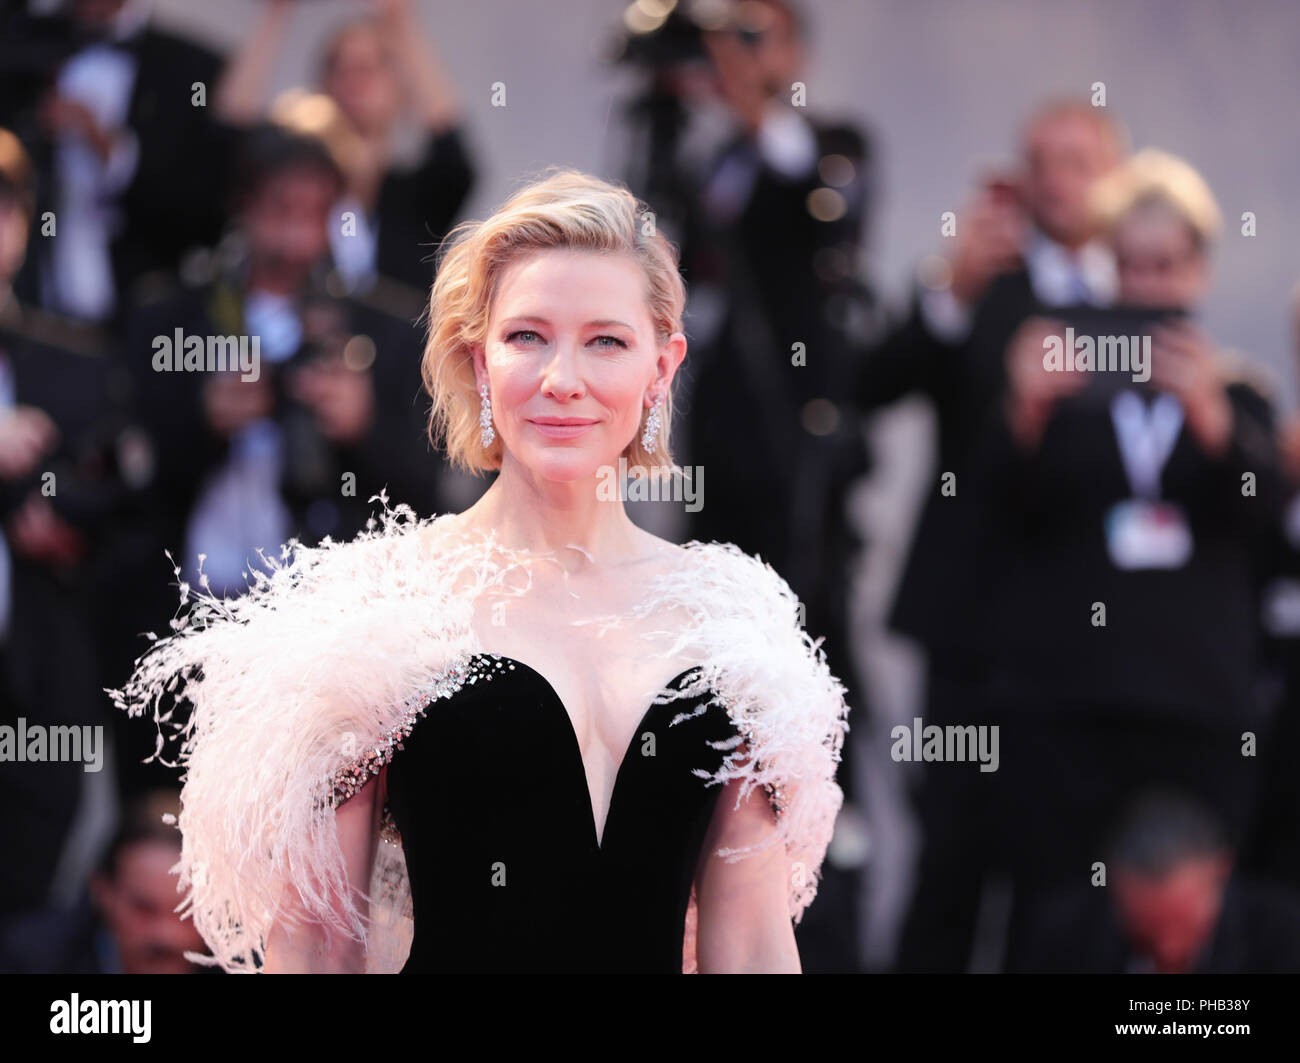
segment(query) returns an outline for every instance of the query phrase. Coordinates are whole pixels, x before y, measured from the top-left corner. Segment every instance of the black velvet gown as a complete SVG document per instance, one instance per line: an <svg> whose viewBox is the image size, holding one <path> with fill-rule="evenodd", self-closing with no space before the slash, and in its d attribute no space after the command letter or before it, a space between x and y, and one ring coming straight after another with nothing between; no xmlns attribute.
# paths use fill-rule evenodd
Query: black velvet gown
<svg viewBox="0 0 1300 1063"><path fill-rule="evenodd" d="M402 839L414 913L414 937L403 972L681 972L685 916L703 839L722 786L708 786L693 771L717 772L726 753L710 745L736 737L735 725L720 704L670 726L672 719L708 700L707 692L646 707L619 768L602 838L598 840L584 766L568 712L550 683L532 667L507 657L480 654L471 659L480 678L429 705L387 767L388 806ZM696 671L688 668L667 685L679 690Z"/></svg>

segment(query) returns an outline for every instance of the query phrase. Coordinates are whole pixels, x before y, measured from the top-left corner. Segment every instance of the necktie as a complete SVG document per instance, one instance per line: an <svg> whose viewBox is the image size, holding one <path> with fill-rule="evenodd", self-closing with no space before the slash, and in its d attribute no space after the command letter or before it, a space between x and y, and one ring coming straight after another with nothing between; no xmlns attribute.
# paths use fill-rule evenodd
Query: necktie
<svg viewBox="0 0 1300 1063"><path fill-rule="evenodd" d="M1070 276L1070 302L1078 304L1091 303L1092 292L1084 277L1082 270L1076 265L1071 267Z"/></svg>

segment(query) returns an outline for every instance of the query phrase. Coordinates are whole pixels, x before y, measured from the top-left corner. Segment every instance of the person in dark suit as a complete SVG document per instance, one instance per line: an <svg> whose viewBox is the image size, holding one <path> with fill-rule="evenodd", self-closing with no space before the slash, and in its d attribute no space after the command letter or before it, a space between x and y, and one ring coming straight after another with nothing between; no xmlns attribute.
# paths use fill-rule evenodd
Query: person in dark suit
<svg viewBox="0 0 1300 1063"><path fill-rule="evenodd" d="M849 633L850 576L862 543L846 511L847 492L869 467L862 427L843 402L851 384L855 315L871 312L874 299L856 273L867 215L872 161L869 137L849 124L810 117L790 99L803 60L804 30L797 8L781 1L738 5L735 22L705 33L703 41L733 128L731 137L698 177L683 224L683 265L696 311L710 303L717 313L693 313L692 365L688 368L684 454L705 473L703 507L688 516L687 537L731 542L761 556L789 581L803 606L806 630L821 639L835 673L850 678L858 671ZM819 969L855 970L855 942L844 926L856 919L852 882L831 875L831 892L839 899L802 930L801 947ZM848 678L849 700L858 714L865 710L860 684ZM820 947L810 941L819 920L827 926ZM853 782L845 769L841 783L852 802Z"/></svg>
<svg viewBox="0 0 1300 1063"><path fill-rule="evenodd" d="M1039 902L1008 956L1008 969L1022 973L1110 973L1205 974L1294 973L1300 970L1300 893L1254 879L1236 866L1236 854L1215 814L1177 791L1155 791L1139 797L1127 810L1105 853L1104 877L1098 871L1090 885L1081 881Z"/></svg>
<svg viewBox="0 0 1300 1063"><path fill-rule="evenodd" d="M992 414L984 463L1008 558L987 605L989 653L995 664L988 691L1003 723L1000 824L1014 842L1005 855L1013 871L1018 908L1040 890L1084 876L1097 854L1105 823L1145 785L1176 784L1220 812L1236 845L1253 815L1259 781L1249 738L1265 722L1255 686L1259 664L1258 599L1254 551L1281 511L1281 481L1270 402L1231 357L1220 352L1191 318L1209 286L1209 250L1221 223L1210 191L1189 165L1162 152L1139 153L1097 190L1103 225L1116 250L1121 301L1126 306L1176 315L1168 320L1122 328L1149 339L1146 367L1059 369L1049 356L1061 323L1027 322L1008 349L1009 382L1006 405Z"/></svg>
<svg viewBox="0 0 1300 1063"><path fill-rule="evenodd" d="M983 640L989 585L1000 573L999 544L973 459L985 421L1004 393L1004 351L1020 324L1042 308L1084 302L1103 306L1114 297L1114 256L1092 230L1087 193L1124 156L1124 133L1107 114L1082 101L1063 100L1039 108L1024 127L1022 173L987 175L975 200L959 213L948 259L929 261L908 314L860 361L855 394L860 410L870 411L917 393L934 406L938 432L938 462L890 613L891 628L915 640L926 653L925 721L938 726L991 723L983 689L987 680ZM895 964L903 970L966 970L969 961L991 849L991 779L966 764L925 763L916 800L922 843L916 890L901 936Z"/></svg>
<svg viewBox="0 0 1300 1063"><path fill-rule="evenodd" d="M136 283L149 274L175 271L187 251L214 244L222 231L225 183L232 132L212 119L207 97L214 89L222 61L213 51L153 25L143 4L130 0L73 0L68 9L77 46L63 61L37 113L42 139L34 145L42 193L38 207L44 239L38 242L18 290L47 309L82 320L120 324L118 313L130 300Z"/></svg>
<svg viewBox="0 0 1300 1063"><path fill-rule="evenodd" d="M11 287L25 250L33 206L32 169L14 135L0 129L0 522L0 723L6 726L101 728L111 721L103 691L96 590L111 555L118 522L140 504L152 462L142 434L132 423L102 333L23 303ZM0 885L0 920L44 908L54 897L77 887L79 853L64 850L96 771L83 752L83 760L7 762L0 774L0 858L7 868Z"/></svg>
<svg viewBox="0 0 1300 1063"><path fill-rule="evenodd" d="M688 435L689 460L708 469L763 469L766 488L758 491L748 478L713 476L707 482L706 504L690 517L690 536L739 542L759 553L787 578L806 607L808 630L827 637L827 653L845 664L840 674L853 675L847 639L847 570L860 544L843 510L847 488L868 469L860 427L841 405L851 374L847 316L871 297L854 274L865 224L871 160L868 138L850 126L808 118L787 103L790 83L798 74L802 36L792 7L775 3L749 5L758 24L705 35L737 131L701 177L683 243L684 270L694 287L717 301L715 328L702 318L697 322L695 366L690 375Z"/></svg>
<svg viewBox="0 0 1300 1063"><path fill-rule="evenodd" d="M459 97L409 0L385 0L375 17L350 20L333 32L323 48L319 64L319 90L335 104L345 126L339 137L350 143L339 155L348 185L332 213L330 236L333 261L346 288L355 293L369 290L379 277L410 288L425 302L434 276L434 253L459 214L474 184L474 167L464 131ZM256 27L224 73L218 95L218 112L230 123L244 127L264 117L264 98L298 0L269 0ZM414 120L421 135L414 164L403 167L394 158L395 133L404 115Z"/></svg>

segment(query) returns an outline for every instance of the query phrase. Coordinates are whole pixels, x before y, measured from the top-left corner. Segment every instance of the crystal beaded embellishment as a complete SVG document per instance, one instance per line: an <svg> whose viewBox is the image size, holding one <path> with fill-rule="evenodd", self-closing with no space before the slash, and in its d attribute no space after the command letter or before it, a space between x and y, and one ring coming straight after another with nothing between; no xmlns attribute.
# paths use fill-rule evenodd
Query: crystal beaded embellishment
<svg viewBox="0 0 1300 1063"><path fill-rule="evenodd" d="M425 686L405 702L398 722L383 734L376 745L365 750L351 762L338 770L333 777L332 802L335 809L360 791L403 747L403 743L433 702L453 695L468 683L491 679L495 674L515 666L496 655L461 654L446 668L435 674Z"/></svg>
<svg viewBox="0 0 1300 1063"><path fill-rule="evenodd" d="M480 389L481 401L480 417L481 437L481 443L484 448L490 447L495 438L495 434L492 419L491 403L486 384L483 384Z"/></svg>

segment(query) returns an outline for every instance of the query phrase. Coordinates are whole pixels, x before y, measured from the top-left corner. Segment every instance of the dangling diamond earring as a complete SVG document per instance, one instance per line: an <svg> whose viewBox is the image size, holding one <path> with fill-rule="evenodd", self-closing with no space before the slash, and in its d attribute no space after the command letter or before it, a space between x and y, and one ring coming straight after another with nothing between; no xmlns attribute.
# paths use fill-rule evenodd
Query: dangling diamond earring
<svg viewBox="0 0 1300 1063"><path fill-rule="evenodd" d="M493 443L495 436L492 420L491 404L486 383L480 387L481 403L480 417L481 435L482 447L487 448Z"/></svg>
<svg viewBox="0 0 1300 1063"><path fill-rule="evenodd" d="M641 441L643 448L650 454L655 453L658 448L658 437L661 427L661 423L659 410L662 402L662 395L656 395L648 417L645 426Z"/></svg>

